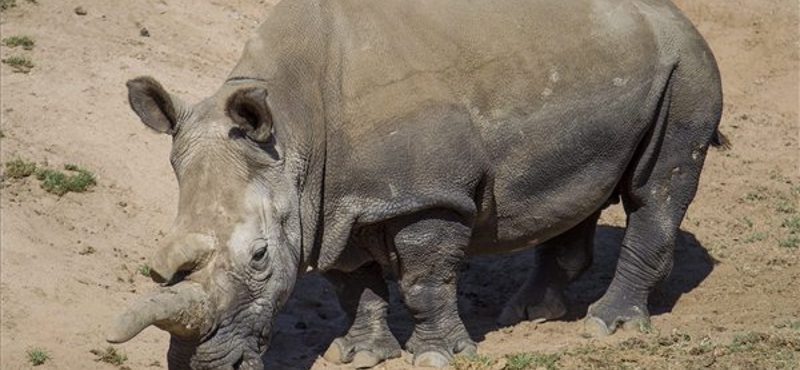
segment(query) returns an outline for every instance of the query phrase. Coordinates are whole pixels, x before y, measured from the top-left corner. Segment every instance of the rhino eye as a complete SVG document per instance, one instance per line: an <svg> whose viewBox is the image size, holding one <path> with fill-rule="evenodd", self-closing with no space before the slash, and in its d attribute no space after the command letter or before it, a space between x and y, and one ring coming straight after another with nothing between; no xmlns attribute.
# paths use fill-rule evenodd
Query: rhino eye
<svg viewBox="0 0 800 370"><path fill-rule="evenodd" d="M266 240L262 239L255 239L251 245L251 252L252 250L250 265L253 268L260 270L264 268L267 253L267 249L268 245Z"/></svg>
<svg viewBox="0 0 800 370"><path fill-rule="evenodd" d="M258 262L263 260L266 255L266 249L267 251L266 245L263 245L256 250L252 258L254 262Z"/></svg>

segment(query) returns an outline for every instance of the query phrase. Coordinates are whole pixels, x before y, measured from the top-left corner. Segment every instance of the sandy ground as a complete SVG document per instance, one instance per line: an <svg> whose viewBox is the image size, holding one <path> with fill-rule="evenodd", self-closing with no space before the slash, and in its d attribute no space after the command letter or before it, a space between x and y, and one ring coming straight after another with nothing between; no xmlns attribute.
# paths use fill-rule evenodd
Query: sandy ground
<svg viewBox="0 0 800 370"><path fill-rule="evenodd" d="M30 34L37 42L32 51L2 46L1 56L26 55L36 64L29 73L17 73L6 64L0 65L1 162L22 158L55 168L71 162L95 172L99 184L89 192L58 197L43 190L35 178L4 179L0 190L2 265L0 271L0 369L31 369L26 350L44 348L51 358L38 369L111 369L116 366L97 361L92 349L105 348L104 328L129 301L155 285L138 271L173 220L178 190L168 160L170 138L147 132L126 104L125 80L140 75L153 75L186 100L195 101L212 93L235 63L247 37L270 10L273 2L236 0L36 1L17 0L17 6L0 12L2 37ZM461 312L481 352L496 360L509 353L532 351L554 355L560 368L800 368L800 266L799 229L792 235L792 221L800 223L800 152L798 148L798 30L798 3L793 0L680 0L676 1L707 38L721 65L726 99L722 129L733 142L732 150L710 152L697 198L689 210L677 250L675 271L652 298L654 331L648 333L622 332L609 338L591 339L580 336L586 306L601 295L611 277L624 222L621 210L613 207L604 214L596 245L600 257L590 272L569 289L570 312L566 320L541 324L523 323L511 328L498 329L492 321L531 262L528 254L471 260L462 277ZM304 278L280 318L274 342L265 359L272 369L333 368L318 356L343 327L343 317L328 286L317 276ZM168 335L153 328L118 348L129 356L124 365L132 369L163 368ZM409 325L405 312L396 304L391 313L392 325L401 341L408 337ZM400 358L380 366L391 369L408 367ZM79 5L87 14L75 14Z"/></svg>

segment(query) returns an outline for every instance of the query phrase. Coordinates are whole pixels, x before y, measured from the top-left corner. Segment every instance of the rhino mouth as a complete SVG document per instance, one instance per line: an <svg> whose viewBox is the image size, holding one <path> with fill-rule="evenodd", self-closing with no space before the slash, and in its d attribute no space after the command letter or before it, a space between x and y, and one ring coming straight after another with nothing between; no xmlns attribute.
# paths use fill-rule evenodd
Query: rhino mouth
<svg viewBox="0 0 800 370"><path fill-rule="evenodd" d="M185 342L173 336L171 340L168 352L168 369L173 370L263 370L264 366L259 352L251 349L239 340L218 340L213 343L205 342L201 344Z"/></svg>

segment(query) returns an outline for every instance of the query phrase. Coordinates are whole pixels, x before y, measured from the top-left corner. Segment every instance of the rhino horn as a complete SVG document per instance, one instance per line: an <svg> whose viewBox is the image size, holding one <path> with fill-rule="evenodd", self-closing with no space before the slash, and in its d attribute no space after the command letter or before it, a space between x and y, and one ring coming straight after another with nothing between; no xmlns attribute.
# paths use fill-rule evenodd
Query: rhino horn
<svg viewBox="0 0 800 370"><path fill-rule="evenodd" d="M153 280L158 283L166 283L172 280L175 274L182 271L190 272L202 264L210 257L214 250L214 237L204 234L188 234L177 238L170 238L168 243L157 251L150 264L150 275Z"/></svg>
<svg viewBox="0 0 800 370"><path fill-rule="evenodd" d="M115 321L107 338L108 343L123 343L131 339L150 325L154 325L181 338L188 339L197 338L210 330L211 326L211 319L208 296L200 285L192 282L184 282L173 286L160 288L142 297L134 303Z"/></svg>

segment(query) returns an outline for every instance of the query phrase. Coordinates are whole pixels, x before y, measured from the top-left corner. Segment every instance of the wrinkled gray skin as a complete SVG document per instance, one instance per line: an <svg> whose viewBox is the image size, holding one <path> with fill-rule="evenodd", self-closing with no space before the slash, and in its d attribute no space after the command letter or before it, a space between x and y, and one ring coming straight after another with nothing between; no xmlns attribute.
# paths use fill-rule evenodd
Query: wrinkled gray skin
<svg viewBox="0 0 800 370"><path fill-rule="evenodd" d="M721 113L720 79L712 54L698 33L670 2L662 0L479 0L466 3L454 0L284 0L251 40L229 78L214 95L192 106L180 102L149 77L129 81L130 104L147 126L173 136L171 160L180 186L179 214L170 234L151 262L154 279L166 285L143 298L121 317L108 340L122 343L151 323L173 334L168 356L170 369L263 369L259 356L266 350L275 315L289 295L299 274L313 267L332 281L353 324L349 331L333 343L324 356L332 361L369 367L400 354L400 345L386 327L387 291L381 271L395 273L416 329L405 347L419 366L443 366L453 354L476 350L456 311L458 267L469 254L502 252L537 246L541 265L503 311L501 323L558 318L564 311L560 290L589 265L597 217L606 204L621 199L629 218L616 274L606 294L588 310L587 326L608 335L621 325L648 321L647 294L671 269L675 238L686 209L694 196L708 145L721 139L716 129Z"/></svg>

